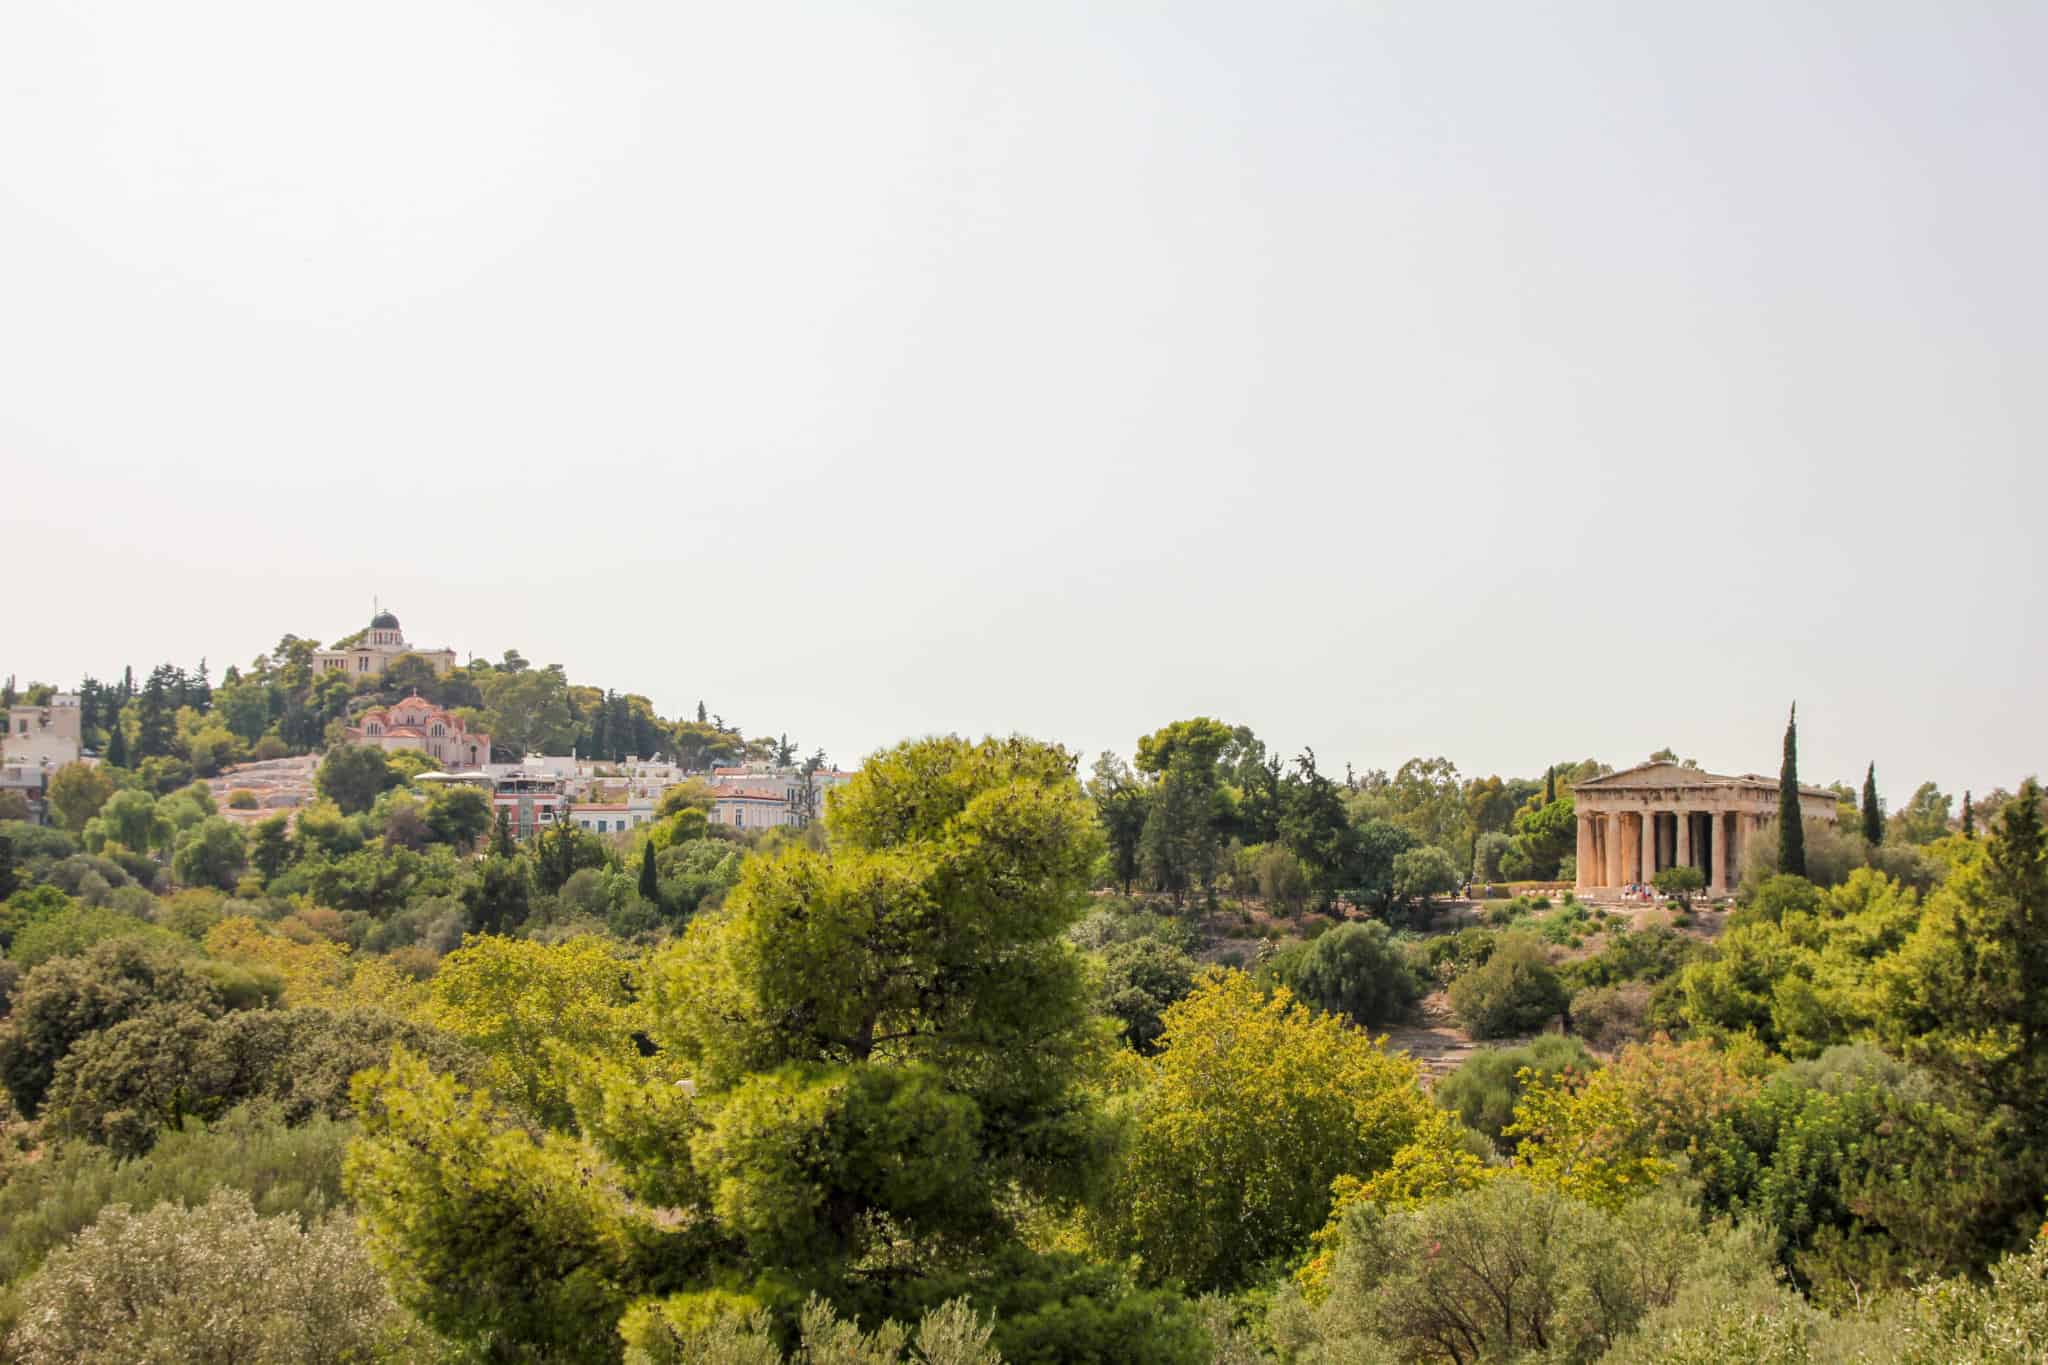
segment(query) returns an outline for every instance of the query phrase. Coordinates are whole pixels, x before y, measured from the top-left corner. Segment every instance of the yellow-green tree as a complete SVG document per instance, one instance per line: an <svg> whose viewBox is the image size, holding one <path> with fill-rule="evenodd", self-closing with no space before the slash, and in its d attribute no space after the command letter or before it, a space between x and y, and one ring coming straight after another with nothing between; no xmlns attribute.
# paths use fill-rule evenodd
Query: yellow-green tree
<svg viewBox="0 0 2048 1365"><path fill-rule="evenodd" d="M1430 1114L1410 1059L1389 1054L1370 1036L1297 1003L1284 988L1269 997L1243 973L1214 970L1185 999L1166 1010L1159 1054L1129 1063L1139 1071L1129 1101L1129 1141L1110 1197L1094 1214L1095 1232L1109 1248L1140 1257L1147 1276L1205 1288L1237 1286L1270 1259L1300 1251L1329 1213L1332 1183L1340 1174L1367 1177L1389 1166L1397 1152L1412 1142Z"/></svg>
<svg viewBox="0 0 2048 1365"><path fill-rule="evenodd" d="M887 1317L925 1271L993 1278L995 1258L1019 1252L1015 1203L1076 1193L1101 1139L1082 1086L1106 1041L1066 929L1082 911L1100 838L1065 751L1027 740L932 739L876 755L830 804L826 847L793 844L750 861L728 900L646 964L629 1014L621 969L601 944L473 940L440 966L428 1017L489 1055L503 1093L557 1128L536 1141L495 1106L404 1060L360 1085L364 1136L350 1160L350 1187L399 1295L440 1329L503 1358L607 1359L621 1309L637 1299L670 1322L700 1321L716 1306L792 1308L812 1291ZM625 1030L637 1023L655 1051L643 1058Z"/></svg>
<svg viewBox="0 0 2048 1365"><path fill-rule="evenodd" d="M491 1091L553 1127L573 1126L570 1080L590 1059L630 1055L635 1022L631 1008L630 969L607 940L585 936L554 945L479 934L443 959L429 985L428 999L421 1011L424 1020L469 1043L487 1059L483 1075Z"/></svg>

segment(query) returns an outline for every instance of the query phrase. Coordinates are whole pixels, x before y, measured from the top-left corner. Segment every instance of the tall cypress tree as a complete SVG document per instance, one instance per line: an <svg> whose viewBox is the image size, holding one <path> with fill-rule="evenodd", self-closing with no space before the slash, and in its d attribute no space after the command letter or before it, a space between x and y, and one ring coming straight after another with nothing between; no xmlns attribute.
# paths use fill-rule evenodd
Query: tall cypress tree
<svg viewBox="0 0 2048 1365"><path fill-rule="evenodd" d="M1862 794L1862 808L1861 813L1864 838L1873 847L1882 844L1884 836L1884 824L1879 808L1877 791L1874 780L1874 761L1868 768Z"/></svg>
<svg viewBox="0 0 2048 1365"><path fill-rule="evenodd" d="M1780 841L1778 867L1779 873L1805 877L1806 869L1802 816L1797 775L1796 742L1796 701L1790 713L1785 731L1780 784Z"/></svg>
<svg viewBox="0 0 2048 1365"><path fill-rule="evenodd" d="M109 721L109 738L104 754L104 761L109 765L116 768L128 768L129 762L125 733L120 716L117 711Z"/></svg>
<svg viewBox="0 0 2048 1365"><path fill-rule="evenodd" d="M1553 765L1546 770L1545 794L1544 799L1546 807L1557 800L1557 793L1555 773L1555 766Z"/></svg>
<svg viewBox="0 0 2048 1365"><path fill-rule="evenodd" d="M14 844L12 838L0 837L0 901L10 897L19 885L16 870Z"/></svg>
<svg viewBox="0 0 2048 1365"><path fill-rule="evenodd" d="M660 899L654 844L650 837L643 845L643 855L639 876L639 894L648 904L658 906Z"/></svg>
<svg viewBox="0 0 2048 1365"><path fill-rule="evenodd" d="M509 808L500 805L496 813L497 817L492 852L494 857L511 857L514 849L511 833Z"/></svg>
<svg viewBox="0 0 2048 1365"><path fill-rule="evenodd" d="M1967 839L1973 839L1975 834L1973 809L1970 791L1966 789L1963 799L1961 813L1961 834Z"/></svg>

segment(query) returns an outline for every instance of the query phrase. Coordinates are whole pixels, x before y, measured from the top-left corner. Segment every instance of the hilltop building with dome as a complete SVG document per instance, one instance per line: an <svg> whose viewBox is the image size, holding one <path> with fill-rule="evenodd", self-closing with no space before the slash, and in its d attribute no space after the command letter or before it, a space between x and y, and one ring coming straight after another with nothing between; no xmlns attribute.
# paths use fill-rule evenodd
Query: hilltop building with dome
<svg viewBox="0 0 2048 1365"><path fill-rule="evenodd" d="M416 655L429 664L437 676L443 676L456 666L456 652L451 648L429 649L412 645L404 639L398 618L388 610L379 609L373 617L363 641L346 649L316 651L313 656L313 667L320 672L345 672L355 677L373 677L382 675L393 661L406 654Z"/></svg>

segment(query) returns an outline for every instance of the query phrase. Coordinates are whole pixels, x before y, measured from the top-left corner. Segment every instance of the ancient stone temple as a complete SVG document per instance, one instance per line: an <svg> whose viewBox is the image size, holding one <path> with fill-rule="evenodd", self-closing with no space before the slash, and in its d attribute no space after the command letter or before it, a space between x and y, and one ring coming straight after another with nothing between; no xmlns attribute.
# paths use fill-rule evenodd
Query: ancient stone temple
<svg viewBox="0 0 2048 1365"><path fill-rule="evenodd" d="M1573 791L1577 816L1577 892L1593 896L1652 881L1659 870L1678 865L1693 865L1704 873L1710 893L1727 893L1737 884L1750 839L1779 813L1779 780L1761 775L1723 776L1669 762L1653 762L1578 784ZM1838 801L1830 790L1801 787L1799 800L1804 817L1836 821Z"/></svg>

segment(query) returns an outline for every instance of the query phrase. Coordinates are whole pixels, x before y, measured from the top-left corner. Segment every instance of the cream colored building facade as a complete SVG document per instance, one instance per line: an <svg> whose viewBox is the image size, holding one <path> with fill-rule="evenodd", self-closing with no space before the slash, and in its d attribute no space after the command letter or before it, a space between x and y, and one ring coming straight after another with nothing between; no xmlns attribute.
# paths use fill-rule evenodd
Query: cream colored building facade
<svg viewBox="0 0 2048 1365"><path fill-rule="evenodd" d="M456 652L450 648L427 649L414 646L404 639L398 618L389 611L379 610L374 616L362 643L345 650L316 651L312 656L314 669L323 672L344 672L353 677L379 677L393 661L405 654L415 654L427 662L438 677L447 674L456 664Z"/></svg>
<svg viewBox="0 0 2048 1365"><path fill-rule="evenodd" d="M15 705L7 712L7 729L4 738L0 738L0 760L10 767L54 770L81 759L82 714L77 693L57 693L44 705Z"/></svg>
<svg viewBox="0 0 2048 1365"><path fill-rule="evenodd" d="M1664 868L1687 865L1701 869L1710 894L1727 894L1737 885L1750 840L1779 813L1779 780L1759 775L1723 776L1669 762L1654 762L1577 784L1573 792L1577 818L1577 892L1584 897L1618 893L1624 887L1649 883ZM1833 823L1837 818L1837 796L1824 789L1800 787L1801 815Z"/></svg>

